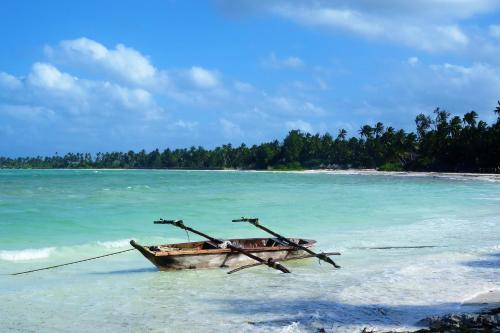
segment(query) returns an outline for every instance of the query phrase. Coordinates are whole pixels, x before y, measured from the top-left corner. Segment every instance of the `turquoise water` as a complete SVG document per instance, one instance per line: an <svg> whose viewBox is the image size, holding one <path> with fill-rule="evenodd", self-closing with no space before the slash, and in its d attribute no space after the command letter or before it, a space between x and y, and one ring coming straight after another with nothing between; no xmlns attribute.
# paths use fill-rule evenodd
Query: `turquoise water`
<svg viewBox="0 0 500 333"><path fill-rule="evenodd" d="M224 332L310 332L320 327L337 331L358 331L362 327L391 328L400 326L411 327L423 316L459 309L462 301L484 291L500 288L500 183L491 180L424 176L250 172L79 170L0 170L0 325L2 331L37 332L88 332L89 328L101 332ZM261 267L228 276L224 270L159 272L136 251L76 265L14 277L4 274L66 262L126 249L130 239L149 244L186 241L184 231L151 223L158 218L181 218L189 225L221 238L267 236L250 225L230 223L231 218L256 215L267 226L286 235L317 239L319 250L343 252L336 260L343 268L339 271L311 260L286 264L294 273L286 275ZM370 250L363 247L436 245L441 247L421 249ZM200 239L190 234L190 240Z"/></svg>

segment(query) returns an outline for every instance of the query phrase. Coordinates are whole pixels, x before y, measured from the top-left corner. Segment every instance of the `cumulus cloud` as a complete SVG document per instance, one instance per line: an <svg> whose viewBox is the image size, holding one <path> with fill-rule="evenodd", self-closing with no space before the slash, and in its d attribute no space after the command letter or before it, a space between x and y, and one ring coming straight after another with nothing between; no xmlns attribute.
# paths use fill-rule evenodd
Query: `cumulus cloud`
<svg viewBox="0 0 500 333"><path fill-rule="evenodd" d="M209 142L203 140L200 144L219 144L227 140L267 140L276 136L275 130L281 131L283 122L291 114L303 117L315 117L324 113L322 108L303 96L286 97L276 92L266 92L245 81L234 79L225 84L223 75L217 70L194 65L187 68L163 69L156 68L141 52L120 44L110 47L86 38L71 39L45 48L46 59L36 62L22 76L0 71L0 113L1 133L0 148L4 151L48 153L76 150L107 150L145 148L166 138L179 145L193 144L196 138L210 138ZM299 58L289 57L280 60L283 66L298 66L303 63ZM247 132L244 127L260 121L260 127ZM50 147L48 152L35 151L36 147ZM15 132L27 134L21 138L15 138ZM200 122L185 119L203 119L203 127ZM287 94L292 94L296 87L290 87ZM183 119L172 119L176 113Z"/></svg>
<svg viewBox="0 0 500 333"><path fill-rule="evenodd" d="M326 111L322 107L318 106L313 103L308 101L298 100L297 99L283 96L277 96L275 97L270 97L269 100L272 105L278 110L286 113L293 114L298 114L312 116L322 116L326 115Z"/></svg>
<svg viewBox="0 0 500 333"><path fill-rule="evenodd" d="M305 64L301 58L295 56L291 56L284 58L279 58L274 54L276 53L271 53L269 56L262 60L262 65L266 67L277 69L284 68L292 68L292 69L301 67Z"/></svg>
<svg viewBox="0 0 500 333"><path fill-rule="evenodd" d="M454 24L422 24L422 22L400 21L388 17L375 15L371 13L361 12L349 9L325 7L296 8L296 7L284 5L285 6L275 8L273 12L302 24L323 27L333 29L340 29L372 39L382 39L404 44L413 47L429 51L455 50L467 46L469 39L459 26Z"/></svg>
<svg viewBox="0 0 500 333"><path fill-rule="evenodd" d="M311 124L305 121L298 119L300 120L291 121L287 121L285 124L286 129L289 130L296 130L296 129L300 130L304 132L311 133L315 133Z"/></svg>
<svg viewBox="0 0 500 333"><path fill-rule="evenodd" d="M32 68L31 72L28 76L28 82L33 86L38 87L44 89L56 91L63 91L67 92L80 90L77 84L78 79L66 73L60 72L57 68L50 64L42 63L35 63Z"/></svg>
<svg viewBox="0 0 500 333"><path fill-rule="evenodd" d="M252 92L255 90L255 87L249 83L240 81L235 81L234 84L234 86L237 91L245 93Z"/></svg>
<svg viewBox="0 0 500 333"><path fill-rule="evenodd" d="M411 57L407 59L407 63L412 66L418 65L419 61L418 57Z"/></svg>
<svg viewBox="0 0 500 333"><path fill-rule="evenodd" d="M35 119L36 121L47 120L53 120L55 115L54 111L45 107L39 106L24 105L8 104L0 104L0 114L4 114L20 119L24 121L31 121Z"/></svg>
<svg viewBox="0 0 500 333"><path fill-rule="evenodd" d="M345 107L374 121L390 121L401 126L408 125L408 119L412 119L415 115L422 112L428 113L438 106L444 108L453 113L463 113L474 109L482 118L488 121L494 121L493 109L499 96L500 86L500 68L485 63L477 62L467 66L448 63L428 64L421 61L417 67L408 64L395 68L393 72L388 74L383 84L376 86L365 95L361 104L357 101L351 103Z"/></svg>
<svg viewBox="0 0 500 333"><path fill-rule="evenodd" d="M234 139L240 138L244 136L244 133L241 127L237 124L224 118L220 118L222 119L219 119L219 123L222 129L224 137L231 140Z"/></svg>
<svg viewBox="0 0 500 333"><path fill-rule="evenodd" d="M197 122L193 122L181 120L176 120L178 121L174 122L174 126L183 129L191 130L197 127L199 123Z"/></svg>
<svg viewBox="0 0 500 333"><path fill-rule="evenodd" d="M465 96L472 101L478 101L483 99L492 102L498 97L500 86L500 69L485 63L474 63L468 66L457 65L446 63L441 65L433 65L429 66L431 72L433 73L436 80L430 85L440 85L444 88L444 93L450 98L456 98L461 99Z"/></svg>
<svg viewBox="0 0 500 333"><path fill-rule="evenodd" d="M212 88L216 87L219 83L216 72L205 69L197 66L193 66L187 73L189 78L196 87L203 88Z"/></svg>
<svg viewBox="0 0 500 333"><path fill-rule="evenodd" d="M122 111L133 111L149 116L162 110L156 103L152 95L147 91L141 88L131 88L107 81L97 81L78 78L60 70L51 64L38 62L33 65L31 70L24 79L15 77L7 74L0 77L1 82L6 81L16 90L5 94L0 93L2 100L9 102L11 106L16 105L24 105L28 103L35 106L34 110L48 109L55 110L59 113L81 114L86 113L98 113L102 116ZM32 112L34 117L41 112Z"/></svg>
<svg viewBox="0 0 500 333"><path fill-rule="evenodd" d="M11 89L9 90L20 88L22 84L20 80L14 76L7 73L1 72L0 73L0 88L7 89Z"/></svg>
<svg viewBox="0 0 500 333"><path fill-rule="evenodd" d="M489 28L489 33L492 37L499 38L500 38L500 25L490 25Z"/></svg>
<svg viewBox="0 0 500 333"><path fill-rule="evenodd" d="M333 31L344 31L369 39L387 41L430 52L451 51L458 51L479 49L473 45L480 42L461 26L460 22L473 16L492 12L500 7L500 3L495 0L480 0L476 1L460 0L425 0L405 1L383 0L379 1L361 0L346 1L342 0L303 0L291 1L279 0L261 3L243 0L239 1L220 0L219 4L223 12L232 13L238 12L249 13L268 12L288 19L303 25L318 27Z"/></svg>
<svg viewBox="0 0 500 333"><path fill-rule="evenodd" d="M113 48L108 48L101 44L93 40L83 37L78 39L61 41L56 47L46 46L45 52L50 59L59 63L77 66L83 66L98 71L104 71L108 73L132 83L139 84L149 84L154 80L158 74L157 70L150 62L148 58L136 50L132 48L127 47L122 44L118 44Z"/></svg>

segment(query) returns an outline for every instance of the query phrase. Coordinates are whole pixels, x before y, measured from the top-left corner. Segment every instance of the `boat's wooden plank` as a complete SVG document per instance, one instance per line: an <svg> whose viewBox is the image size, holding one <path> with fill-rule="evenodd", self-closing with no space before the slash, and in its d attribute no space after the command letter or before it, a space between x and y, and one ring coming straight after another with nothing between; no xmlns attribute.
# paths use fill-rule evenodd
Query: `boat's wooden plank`
<svg viewBox="0 0 500 333"><path fill-rule="evenodd" d="M200 254L198 255L213 254L224 254L234 252L236 252L230 249L204 249L206 250L200 249L201 250L195 249L189 249L191 250L168 251L151 251L152 254L156 256L164 256L187 255L193 255ZM297 249L289 246L279 246L277 247L273 247L251 248L244 248L245 251L252 252L271 252L287 250L292 251Z"/></svg>

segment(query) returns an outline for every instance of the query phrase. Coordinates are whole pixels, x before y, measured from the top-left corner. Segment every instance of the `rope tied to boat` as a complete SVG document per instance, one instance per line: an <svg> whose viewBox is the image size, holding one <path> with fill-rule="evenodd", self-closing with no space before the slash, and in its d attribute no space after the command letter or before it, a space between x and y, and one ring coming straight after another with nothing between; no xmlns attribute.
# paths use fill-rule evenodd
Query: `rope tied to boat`
<svg viewBox="0 0 500 333"><path fill-rule="evenodd" d="M136 249L133 248L129 249L116 252L106 254L94 257L84 259L72 262L57 265L36 269L14 273L8 274L13 276L17 275L20 275L39 271L51 269L55 268L69 265L83 262L97 259L105 257L119 254L135 250Z"/></svg>

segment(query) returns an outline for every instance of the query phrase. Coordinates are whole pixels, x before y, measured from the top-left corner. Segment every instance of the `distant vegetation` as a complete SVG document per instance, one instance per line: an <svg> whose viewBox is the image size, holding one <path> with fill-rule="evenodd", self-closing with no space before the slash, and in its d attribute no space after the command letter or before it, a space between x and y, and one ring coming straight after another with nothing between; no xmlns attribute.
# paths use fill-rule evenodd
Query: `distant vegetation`
<svg viewBox="0 0 500 333"><path fill-rule="evenodd" d="M477 112L471 111L461 117L457 116L451 117L450 113L439 108L435 109L432 115L419 114L416 118L416 133L411 133L385 126L379 122L373 126L365 125L360 128L358 137L348 137L347 130L341 129L335 138L328 133L323 135L306 133L296 130L291 130L282 142L276 140L249 147L243 144L236 148L229 144L210 150L199 147L161 151L157 149L153 151L96 153L95 157L88 153L69 153L63 156L41 157L9 158L0 157L0 168L90 168L221 169L225 168L291 170L326 168L373 168L390 171L397 170L500 173L500 100L494 112L498 117L496 123L489 125L478 118Z"/></svg>

